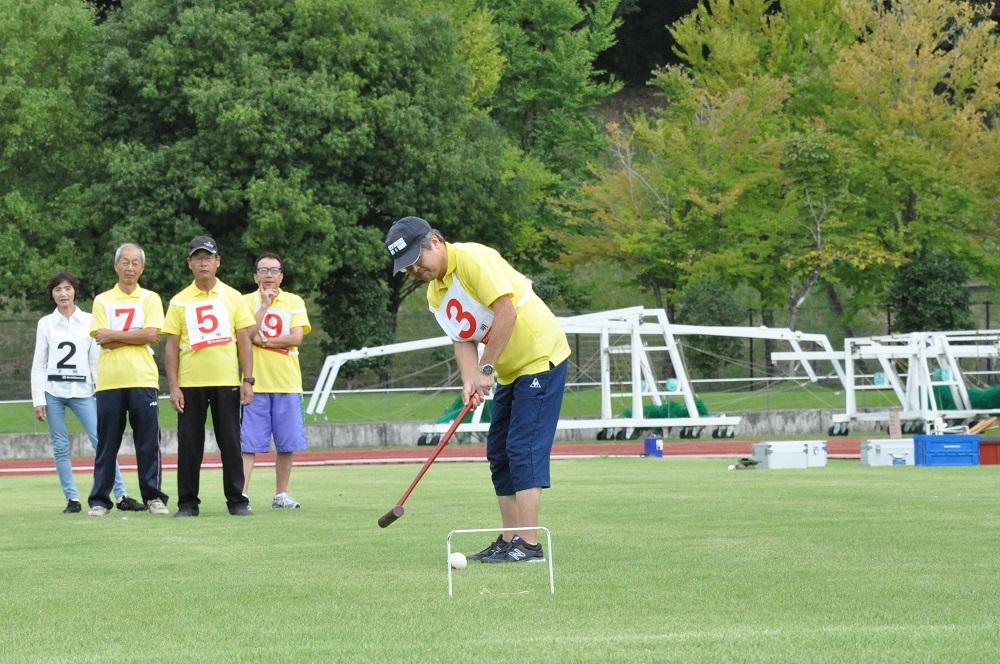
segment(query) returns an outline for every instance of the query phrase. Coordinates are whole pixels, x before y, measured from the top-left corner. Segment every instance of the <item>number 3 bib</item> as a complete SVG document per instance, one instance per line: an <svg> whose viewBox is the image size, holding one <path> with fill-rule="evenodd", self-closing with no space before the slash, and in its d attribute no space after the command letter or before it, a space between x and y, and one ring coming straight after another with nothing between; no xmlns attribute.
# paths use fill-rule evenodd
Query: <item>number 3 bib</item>
<svg viewBox="0 0 1000 664"><path fill-rule="evenodd" d="M484 342L494 321L494 314L492 310L475 299L462 285L456 277L441 300L441 305L437 310L431 309L444 332L454 341Z"/></svg>
<svg viewBox="0 0 1000 664"><path fill-rule="evenodd" d="M208 347L227 344L232 341L232 326L228 310L221 299L216 299L205 302L185 305L185 319L190 345L190 349L195 351Z"/></svg>

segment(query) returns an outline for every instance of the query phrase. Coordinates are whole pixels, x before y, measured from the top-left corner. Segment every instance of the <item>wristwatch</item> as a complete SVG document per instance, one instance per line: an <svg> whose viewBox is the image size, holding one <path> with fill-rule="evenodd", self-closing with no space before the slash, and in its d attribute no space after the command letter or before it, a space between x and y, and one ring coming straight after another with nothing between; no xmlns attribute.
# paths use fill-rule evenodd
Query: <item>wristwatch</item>
<svg viewBox="0 0 1000 664"><path fill-rule="evenodd" d="M244 382L252 386L255 384L255 378L252 376L248 376L243 378L243 382Z"/></svg>
<svg viewBox="0 0 1000 664"><path fill-rule="evenodd" d="M488 376L493 376L495 372L495 367L491 364L484 364L479 367L479 371L481 375Z"/></svg>

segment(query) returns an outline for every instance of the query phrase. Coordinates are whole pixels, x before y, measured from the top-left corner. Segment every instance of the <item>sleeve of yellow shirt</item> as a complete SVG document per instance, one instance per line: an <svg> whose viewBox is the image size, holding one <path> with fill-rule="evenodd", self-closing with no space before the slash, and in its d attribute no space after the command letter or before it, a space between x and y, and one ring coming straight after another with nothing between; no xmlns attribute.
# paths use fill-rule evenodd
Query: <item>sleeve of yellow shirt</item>
<svg viewBox="0 0 1000 664"><path fill-rule="evenodd" d="M303 327L303 335L309 334L311 330L311 326L308 317L304 302L301 297L295 296L291 303L292 307L291 327Z"/></svg>
<svg viewBox="0 0 1000 664"><path fill-rule="evenodd" d="M460 276L462 283L470 290L470 294L483 304L489 306L501 296L514 294L514 287L510 280L507 267L502 258L494 251L485 251L480 255L473 256L467 255L462 255L456 269Z"/></svg>
<svg viewBox="0 0 1000 664"><path fill-rule="evenodd" d="M93 302L92 311L92 319L90 329L90 335L95 337L95 332L100 329L109 327L107 316L107 311L103 301L99 294Z"/></svg>
<svg viewBox="0 0 1000 664"><path fill-rule="evenodd" d="M252 327L257 324L248 305L241 294L237 291L233 290L234 297L230 300L235 308L232 312L234 325L236 330Z"/></svg>
<svg viewBox="0 0 1000 664"><path fill-rule="evenodd" d="M147 291L148 294L145 300L144 307L144 328L151 328L162 329L164 325L164 317L162 303L160 296L152 291Z"/></svg>
<svg viewBox="0 0 1000 664"><path fill-rule="evenodd" d="M171 334L180 336L184 326L183 309L182 307L175 305L171 302L168 306L161 330L163 334Z"/></svg>

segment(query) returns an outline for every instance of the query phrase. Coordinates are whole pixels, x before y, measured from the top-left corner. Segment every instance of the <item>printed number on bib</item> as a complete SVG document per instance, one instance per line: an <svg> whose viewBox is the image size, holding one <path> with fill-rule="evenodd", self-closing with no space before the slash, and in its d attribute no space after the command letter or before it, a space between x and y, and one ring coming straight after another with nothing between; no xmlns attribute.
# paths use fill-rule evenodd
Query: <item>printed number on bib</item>
<svg viewBox="0 0 1000 664"><path fill-rule="evenodd" d="M268 339L280 337L288 333L291 328L291 312L280 309L270 309L264 316L259 327L261 335ZM286 348L279 348L265 347L267 350L287 355L290 351Z"/></svg>
<svg viewBox="0 0 1000 664"><path fill-rule="evenodd" d="M144 323L144 312L141 304L117 304L113 305L106 305L107 314L110 328L115 331L127 331L142 328Z"/></svg>
<svg viewBox="0 0 1000 664"><path fill-rule="evenodd" d="M81 340L63 338L61 339L53 339L49 347L48 362L48 380L59 381L85 382L89 380L90 372L85 352L80 353ZM80 366L81 360L85 363L83 367Z"/></svg>
<svg viewBox="0 0 1000 664"><path fill-rule="evenodd" d="M226 344L232 341L232 327L228 311L221 300L216 299L208 302L185 305L185 317L191 350L199 350L207 347Z"/></svg>
<svg viewBox="0 0 1000 664"><path fill-rule="evenodd" d="M454 341L486 342L488 338L488 332L493 323L494 315L492 310L475 299L468 292L456 277L442 300L443 306L434 312L437 321L446 334Z"/></svg>

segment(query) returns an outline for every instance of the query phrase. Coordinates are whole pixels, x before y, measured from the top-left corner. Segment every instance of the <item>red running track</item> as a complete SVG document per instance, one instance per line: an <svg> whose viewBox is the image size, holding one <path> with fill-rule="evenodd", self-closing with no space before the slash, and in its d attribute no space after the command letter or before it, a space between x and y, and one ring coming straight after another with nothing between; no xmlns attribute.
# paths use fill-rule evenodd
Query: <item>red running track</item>
<svg viewBox="0 0 1000 664"><path fill-rule="evenodd" d="M329 466L416 463L424 462L434 448L428 447L316 450L295 453L295 466ZM714 440L710 441L664 441L664 457L739 457L750 456L752 443L757 441ZM634 457L643 455L643 443L638 441L587 443L557 443L553 448L552 459L592 458L605 456L614 457ZM51 459L30 459L26 460L0 460L0 476L47 474L55 474L55 469ZM456 445L446 447L438 458L438 462L485 462L485 447L480 445ZM827 440L828 457L833 458L858 458L860 454L860 439L838 438ZM74 459L74 472L91 472L92 458ZM221 468L219 454L205 454L203 468ZM119 462L123 470L135 470L135 456L120 456ZM274 454L258 455L257 466L274 466ZM176 470L176 455L164 455L163 469Z"/></svg>

